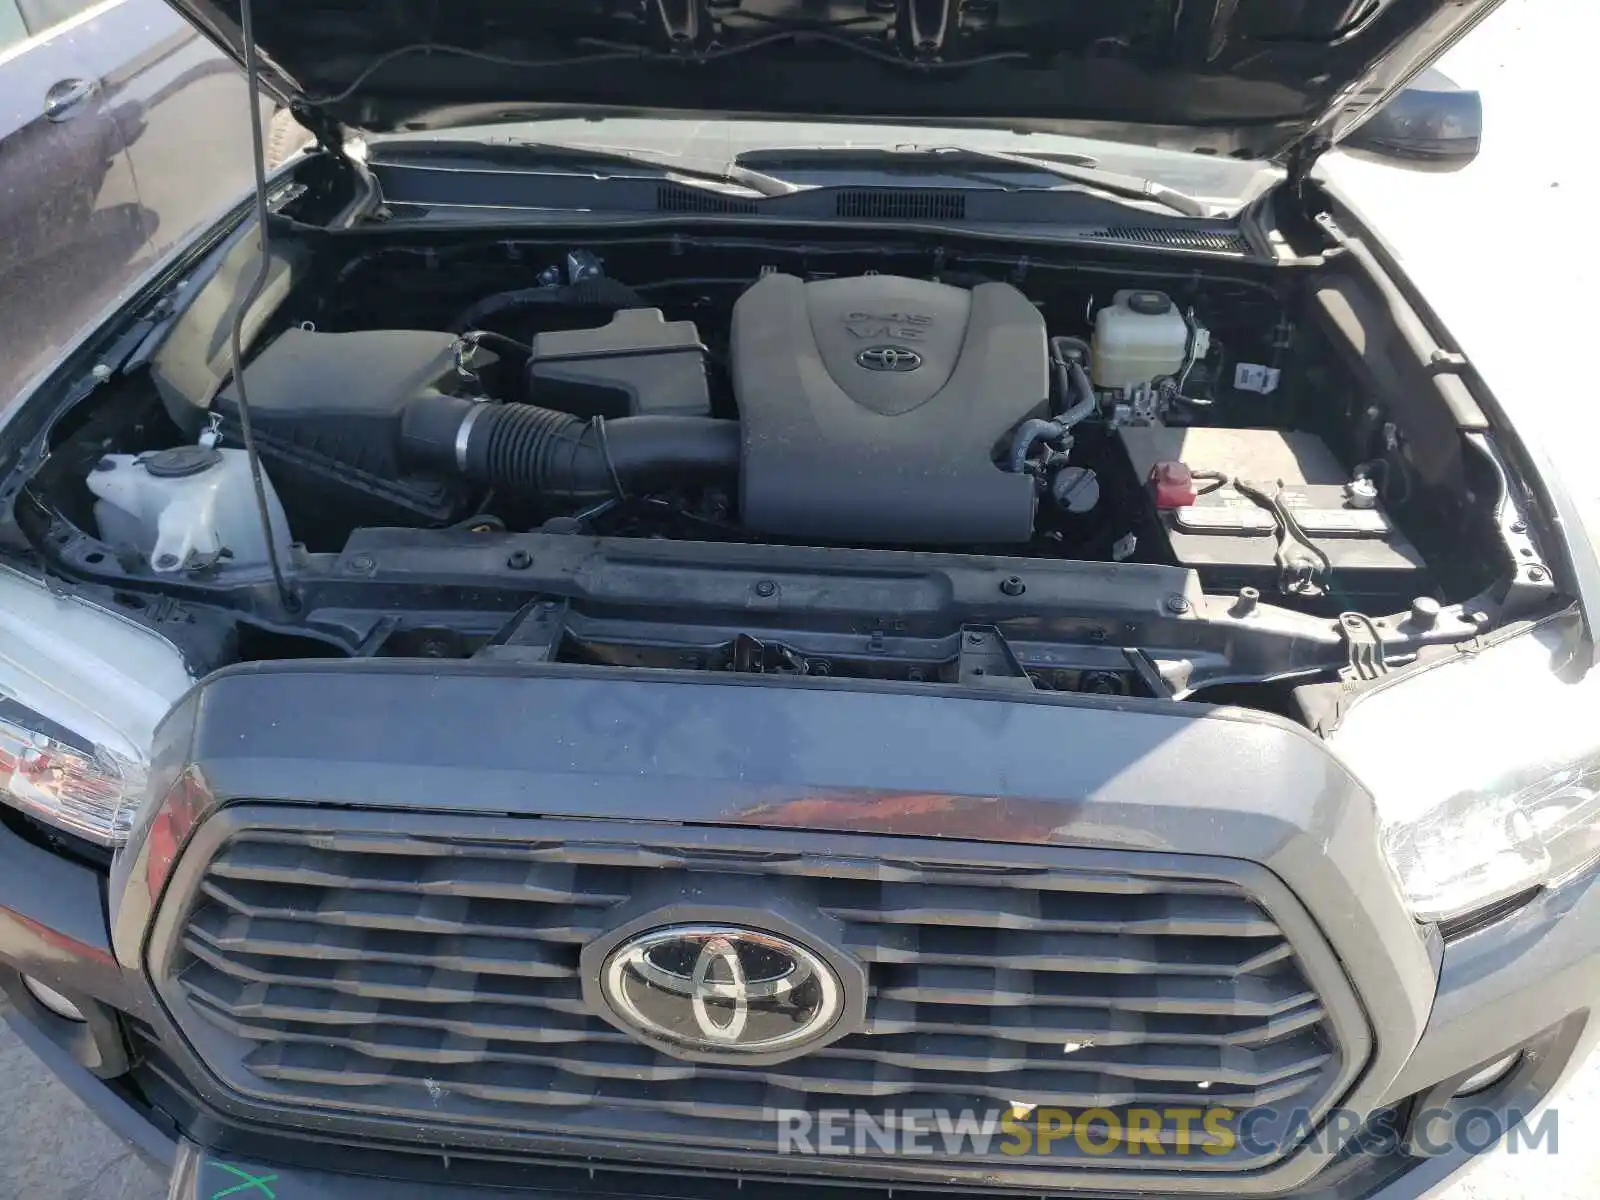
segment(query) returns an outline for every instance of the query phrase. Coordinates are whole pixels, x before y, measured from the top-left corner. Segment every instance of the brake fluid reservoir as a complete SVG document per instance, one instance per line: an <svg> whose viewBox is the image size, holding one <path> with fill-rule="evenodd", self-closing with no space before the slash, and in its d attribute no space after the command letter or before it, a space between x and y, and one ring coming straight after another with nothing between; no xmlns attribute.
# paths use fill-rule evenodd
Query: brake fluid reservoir
<svg viewBox="0 0 1600 1200"><path fill-rule="evenodd" d="M103 456L85 482L97 498L95 514L102 540L112 545L130 545L148 554L155 572L177 572L187 564L212 561L226 552L227 562L243 567L268 563L267 539L258 510L247 456L244 450L187 446L141 454ZM287 519L269 480L262 476L271 523L280 558L288 557L290 540Z"/></svg>
<svg viewBox="0 0 1600 1200"><path fill-rule="evenodd" d="M1091 375L1096 388L1127 391L1161 377L1178 375L1184 364L1189 335L1188 322L1167 294L1148 290L1125 290L1115 293L1112 305L1097 312L1092 345ZM1197 325L1194 352L1197 361L1209 351L1209 334Z"/></svg>

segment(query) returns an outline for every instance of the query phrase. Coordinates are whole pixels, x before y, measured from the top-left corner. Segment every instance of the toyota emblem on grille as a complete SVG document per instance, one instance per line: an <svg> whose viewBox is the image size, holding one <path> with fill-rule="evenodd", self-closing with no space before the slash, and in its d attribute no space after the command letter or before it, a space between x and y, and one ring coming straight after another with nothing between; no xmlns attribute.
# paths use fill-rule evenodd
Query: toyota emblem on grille
<svg viewBox="0 0 1600 1200"><path fill-rule="evenodd" d="M857 364L869 370L883 372L903 373L917 370L923 363L923 356L913 351L894 346L876 346L862 350L856 357Z"/></svg>
<svg viewBox="0 0 1600 1200"><path fill-rule="evenodd" d="M618 945L605 960L599 981L602 998L623 1024L647 1041L731 1061L781 1052L796 1052L828 1035L845 1009L840 979L823 958L787 936L751 928L710 924L669 926L637 934Z"/></svg>

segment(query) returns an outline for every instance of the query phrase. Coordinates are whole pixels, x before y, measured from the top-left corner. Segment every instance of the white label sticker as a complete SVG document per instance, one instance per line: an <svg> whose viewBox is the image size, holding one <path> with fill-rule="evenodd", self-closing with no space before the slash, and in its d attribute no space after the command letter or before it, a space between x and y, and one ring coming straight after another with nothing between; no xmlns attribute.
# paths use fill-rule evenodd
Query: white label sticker
<svg viewBox="0 0 1600 1200"><path fill-rule="evenodd" d="M1236 390L1269 394L1277 389L1281 376L1281 370L1260 364L1240 362L1236 366L1234 384Z"/></svg>

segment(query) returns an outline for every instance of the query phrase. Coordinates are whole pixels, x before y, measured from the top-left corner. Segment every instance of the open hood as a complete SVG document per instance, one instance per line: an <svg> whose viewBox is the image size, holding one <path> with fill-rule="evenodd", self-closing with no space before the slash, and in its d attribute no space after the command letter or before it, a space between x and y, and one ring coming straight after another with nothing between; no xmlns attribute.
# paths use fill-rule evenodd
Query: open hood
<svg viewBox="0 0 1600 1200"><path fill-rule="evenodd" d="M707 114L948 125L977 124L1072 134L1304 164L1496 7L1501 0L449 0L254 0L253 21L266 84L322 131L424 129L562 113ZM235 57L243 56L238 0L170 0Z"/></svg>

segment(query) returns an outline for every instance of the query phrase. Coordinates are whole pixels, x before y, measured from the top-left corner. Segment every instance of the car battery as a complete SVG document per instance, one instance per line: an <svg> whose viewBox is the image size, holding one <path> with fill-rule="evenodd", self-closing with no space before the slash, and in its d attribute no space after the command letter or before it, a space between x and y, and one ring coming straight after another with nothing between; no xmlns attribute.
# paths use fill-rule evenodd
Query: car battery
<svg viewBox="0 0 1600 1200"><path fill-rule="evenodd" d="M1351 472L1342 467L1321 439L1310 433L1254 429L1149 426L1121 428L1115 431L1134 476L1144 483L1150 510L1165 542L1166 560L1197 571L1208 591L1232 591L1249 585L1268 597L1278 592L1282 581L1278 559L1279 521L1272 509L1228 483L1218 487L1218 475L1277 496L1311 543L1327 557L1330 567L1320 586L1336 607L1387 611L1428 590L1423 560L1373 495L1350 495Z"/></svg>

